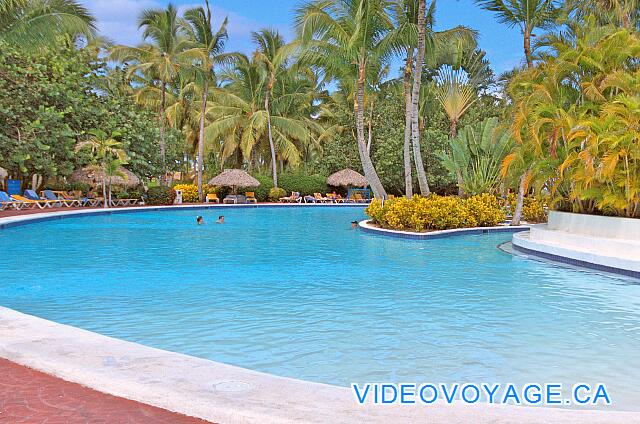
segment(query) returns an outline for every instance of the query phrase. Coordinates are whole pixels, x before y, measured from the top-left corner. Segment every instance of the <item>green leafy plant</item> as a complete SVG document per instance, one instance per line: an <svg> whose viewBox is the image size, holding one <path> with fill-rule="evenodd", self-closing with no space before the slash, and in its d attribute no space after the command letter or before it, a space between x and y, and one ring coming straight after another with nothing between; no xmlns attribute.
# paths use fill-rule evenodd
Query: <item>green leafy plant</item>
<svg viewBox="0 0 640 424"><path fill-rule="evenodd" d="M148 189L146 203L150 205L170 205L174 202L176 194L173 188L162 186L156 186Z"/></svg>
<svg viewBox="0 0 640 424"><path fill-rule="evenodd" d="M274 202L278 202L278 201L281 197L285 197L287 194L285 190L283 188L279 187L274 187L270 189L268 197L269 201Z"/></svg>

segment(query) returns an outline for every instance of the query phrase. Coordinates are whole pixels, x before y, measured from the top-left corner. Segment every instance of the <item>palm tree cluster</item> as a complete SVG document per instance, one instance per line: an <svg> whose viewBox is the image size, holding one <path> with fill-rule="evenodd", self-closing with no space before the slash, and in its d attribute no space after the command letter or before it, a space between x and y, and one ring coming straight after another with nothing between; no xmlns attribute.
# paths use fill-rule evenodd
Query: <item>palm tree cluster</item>
<svg viewBox="0 0 640 424"><path fill-rule="evenodd" d="M215 166L208 162L209 174L229 166L270 174L276 188L279 174L323 156L326 141L345 134L353 140L363 172L376 198L388 196L371 153L385 142L376 138L377 108L391 94L402 101L403 132L401 173L406 197L413 196L415 183L423 196L431 193L424 153L438 157L457 182L459 196L481 191L518 190L518 198L513 223L518 223L524 197L535 188L544 188L574 209L588 212L603 211L630 216L638 215L638 141L637 137L638 55L637 44L640 9L639 0L475 0L479 6L495 14L498 22L521 30L523 57L522 65L500 77L505 84L497 85L484 52L478 49L475 30L461 26L435 31L436 0L301 0L294 14L295 39L287 41L276 30L264 29L251 33L255 51L250 55L225 51L227 20L215 27L208 0L182 13L174 5L142 11L137 22L144 42L136 46L108 46L109 58L118 65L105 77L104 90L131 96L140 105L157 113L160 155L165 162L165 131L170 127L182 131L202 199L206 157L215 157ZM39 45L61 36L96 40L94 18L75 0L0 0L0 41ZM439 113L447 123L448 151L432 151L425 139L425 123ZM505 99L504 111L465 126L465 115L487 99ZM398 78L389 75L398 62L402 64ZM175 169L175 164L165 163L165 170Z"/></svg>

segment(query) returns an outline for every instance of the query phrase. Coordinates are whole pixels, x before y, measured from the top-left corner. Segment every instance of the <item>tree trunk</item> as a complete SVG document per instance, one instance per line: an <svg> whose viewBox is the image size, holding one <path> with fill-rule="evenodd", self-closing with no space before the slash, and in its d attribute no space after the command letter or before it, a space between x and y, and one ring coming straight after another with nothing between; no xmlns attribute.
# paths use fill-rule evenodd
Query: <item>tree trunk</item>
<svg viewBox="0 0 640 424"><path fill-rule="evenodd" d="M363 111L364 99L365 69L364 60L361 55L359 66L359 75L356 84L356 97L354 103L354 109L356 121L357 139L358 149L365 177L370 186L376 198L385 199L387 195L370 158L367 152L366 147L364 131L364 109Z"/></svg>
<svg viewBox="0 0 640 424"><path fill-rule="evenodd" d="M104 163L102 165L102 170L103 176L102 180L103 202L103 208L108 208L106 188L106 167Z"/></svg>
<svg viewBox="0 0 640 424"><path fill-rule="evenodd" d="M458 195L461 197L465 196L466 194L463 188L464 181L460 169L456 169L456 177L458 188ZM457 120L453 119L450 123L450 140L453 140L457 135Z"/></svg>
<svg viewBox="0 0 640 424"><path fill-rule="evenodd" d="M163 80L162 84L161 95L161 99L160 118L159 116L160 124L160 150L162 171L163 173L161 181L164 181L166 174L166 155L165 132L165 118L166 96L166 85Z"/></svg>
<svg viewBox="0 0 640 424"><path fill-rule="evenodd" d="M532 31L527 28L525 28L524 33L524 52L527 64L527 67L530 68L533 66L532 58L531 45L531 32Z"/></svg>
<svg viewBox="0 0 640 424"><path fill-rule="evenodd" d="M429 195L430 191L422 158L420 147L419 110L419 97L420 93L422 69L424 62L425 50L426 0L419 0L418 15L418 45L412 92L412 111L411 128L414 158L420 190L422 195Z"/></svg>
<svg viewBox="0 0 640 424"><path fill-rule="evenodd" d="M412 109L411 77L411 73L413 65L413 48L408 52L407 56L403 82L405 99L405 118L404 141L403 149L404 169L405 193L405 197L410 198L413 196L411 160L411 131Z"/></svg>
<svg viewBox="0 0 640 424"><path fill-rule="evenodd" d="M526 183L528 175L528 170L521 176L519 183L519 187L517 199L516 204L516 208L513 214L512 220L510 225L515 226L520 225L520 223L524 201L524 197L526 189Z"/></svg>
<svg viewBox="0 0 640 424"><path fill-rule="evenodd" d="M374 106L373 101L370 104L370 110L368 124L368 133L367 150L367 154L370 155L372 142L372 129L373 109Z"/></svg>
<svg viewBox="0 0 640 424"><path fill-rule="evenodd" d="M272 175L274 189L278 187L277 172L277 167L275 147L273 141L272 135L270 114L269 107L269 102L270 92L269 88L265 94L265 100L264 105L267 116L267 120L268 134L271 156L272 166Z"/></svg>
<svg viewBox="0 0 640 424"><path fill-rule="evenodd" d="M205 77L203 88L202 103L200 120L199 127L198 152L197 159L197 174L198 198L200 203L204 202L203 187L203 173L204 137L205 117L208 93L208 79Z"/></svg>

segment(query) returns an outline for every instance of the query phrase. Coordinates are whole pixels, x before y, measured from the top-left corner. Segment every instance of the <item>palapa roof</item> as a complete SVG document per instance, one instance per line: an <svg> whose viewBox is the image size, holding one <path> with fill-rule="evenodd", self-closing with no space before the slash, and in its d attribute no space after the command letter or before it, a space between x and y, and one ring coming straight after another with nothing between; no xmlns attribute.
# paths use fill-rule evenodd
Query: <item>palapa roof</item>
<svg viewBox="0 0 640 424"><path fill-rule="evenodd" d="M333 186L345 186L362 187L366 187L368 183L365 177L359 173L351 169L345 169L334 173L327 178L327 184Z"/></svg>
<svg viewBox="0 0 640 424"><path fill-rule="evenodd" d="M74 171L69 178L72 181L85 183L93 185L101 185L103 180L103 174L100 167L93 165ZM116 186L133 187L140 185L141 181L135 174L123 167L119 167L116 174L122 174L126 177L119 175L115 175L111 177L111 184Z"/></svg>
<svg viewBox="0 0 640 424"><path fill-rule="evenodd" d="M227 169L209 181L209 185L217 186L236 187L256 187L260 185L259 181L244 171L239 169Z"/></svg>

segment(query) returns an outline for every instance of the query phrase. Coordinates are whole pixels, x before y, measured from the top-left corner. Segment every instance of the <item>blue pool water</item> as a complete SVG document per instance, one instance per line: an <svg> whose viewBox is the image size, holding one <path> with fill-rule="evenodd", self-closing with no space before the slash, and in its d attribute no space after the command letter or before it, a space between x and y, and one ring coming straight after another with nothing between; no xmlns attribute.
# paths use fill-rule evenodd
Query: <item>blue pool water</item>
<svg viewBox="0 0 640 424"><path fill-rule="evenodd" d="M551 265L505 253L495 247L511 238L509 234L475 235L426 241L405 240L367 234L350 228L350 221L365 217L362 208L225 209L226 224L213 224L220 210L143 212L55 220L0 230L0 305L55 321L147 345L289 377L341 385L357 382L396 382L606 383L616 409L640 409L640 286L636 281ZM205 226L195 226L195 215L204 214Z"/></svg>

